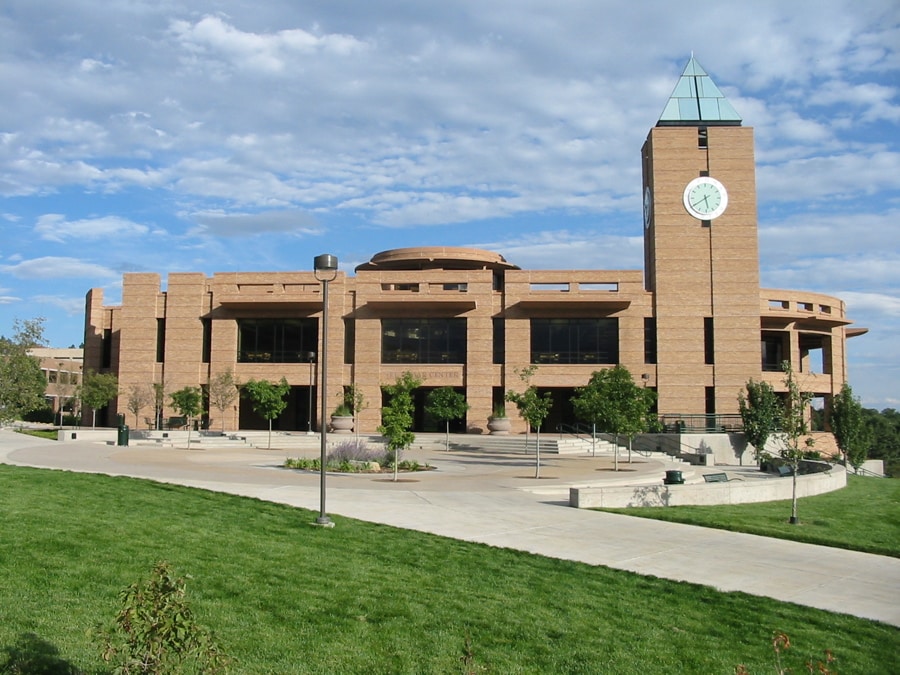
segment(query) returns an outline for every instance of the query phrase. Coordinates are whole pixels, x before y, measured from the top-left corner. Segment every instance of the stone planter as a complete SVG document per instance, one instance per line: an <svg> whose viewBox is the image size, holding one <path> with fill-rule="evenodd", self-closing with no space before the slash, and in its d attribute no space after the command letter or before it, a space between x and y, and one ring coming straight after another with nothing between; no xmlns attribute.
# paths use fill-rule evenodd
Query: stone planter
<svg viewBox="0 0 900 675"><path fill-rule="evenodd" d="M487 426L490 431L491 435L508 435L511 429L511 421L507 418L495 418L489 418Z"/></svg>
<svg viewBox="0 0 900 675"><path fill-rule="evenodd" d="M339 416L331 415L331 432L337 434L348 434L352 433L354 422L353 416Z"/></svg>

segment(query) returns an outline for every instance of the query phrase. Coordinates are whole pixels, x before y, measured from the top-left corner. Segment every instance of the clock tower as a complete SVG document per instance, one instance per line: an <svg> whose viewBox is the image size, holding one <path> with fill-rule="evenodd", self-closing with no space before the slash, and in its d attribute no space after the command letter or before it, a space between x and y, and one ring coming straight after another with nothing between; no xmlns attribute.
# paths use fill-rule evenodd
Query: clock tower
<svg viewBox="0 0 900 675"><path fill-rule="evenodd" d="M737 413L737 395L749 378L760 379L760 302L754 147L752 128L742 126L741 118L692 55L656 126L650 131L642 150L644 194L645 285L653 294L653 316L646 329L656 333L656 384L661 410L689 413Z"/></svg>

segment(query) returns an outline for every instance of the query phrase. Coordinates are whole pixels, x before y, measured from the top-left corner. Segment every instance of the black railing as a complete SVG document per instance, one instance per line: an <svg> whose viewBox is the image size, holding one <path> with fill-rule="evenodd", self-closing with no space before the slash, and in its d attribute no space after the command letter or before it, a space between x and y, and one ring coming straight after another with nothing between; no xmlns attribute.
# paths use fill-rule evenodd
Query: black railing
<svg viewBox="0 0 900 675"><path fill-rule="evenodd" d="M659 421L665 433L722 433L743 431L742 417L738 414L675 414L660 415Z"/></svg>

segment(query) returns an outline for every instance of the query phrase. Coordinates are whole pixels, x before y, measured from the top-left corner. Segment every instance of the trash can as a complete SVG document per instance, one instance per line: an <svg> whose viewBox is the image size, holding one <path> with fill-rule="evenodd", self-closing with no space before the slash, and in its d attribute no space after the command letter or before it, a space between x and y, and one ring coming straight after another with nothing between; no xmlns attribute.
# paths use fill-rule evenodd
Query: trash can
<svg viewBox="0 0 900 675"><path fill-rule="evenodd" d="M125 423L125 417L122 413L118 415L117 442L117 446L128 446L129 442L129 428Z"/></svg>
<svg viewBox="0 0 900 675"><path fill-rule="evenodd" d="M664 484L669 485L684 484L684 479L682 475L682 471L678 470L668 470L664 480Z"/></svg>

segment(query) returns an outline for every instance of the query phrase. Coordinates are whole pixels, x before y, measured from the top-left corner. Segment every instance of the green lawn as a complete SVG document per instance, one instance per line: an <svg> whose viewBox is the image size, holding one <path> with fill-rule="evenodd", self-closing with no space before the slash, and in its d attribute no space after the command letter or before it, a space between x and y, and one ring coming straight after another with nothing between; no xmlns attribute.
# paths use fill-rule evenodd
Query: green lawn
<svg viewBox="0 0 900 675"><path fill-rule="evenodd" d="M18 432L20 433L50 440L57 440L58 436L58 432L57 429L22 429Z"/></svg>
<svg viewBox="0 0 900 675"><path fill-rule="evenodd" d="M94 624L111 620L118 607L117 594L124 586L146 575L154 561L167 559L179 574L191 574L187 592L199 621L216 632L221 647L236 660L236 673L627 673L733 673L736 665L745 663L751 673L773 673L772 632L787 632L793 645L786 664L804 673L803 659L833 650L840 673L895 673L900 644L900 628L738 593L721 593L711 589L335 517L335 529L312 528L313 512L249 499L138 480L0 465L0 662L27 633L85 672L106 673L87 632ZM463 660L468 635L472 649L468 662Z"/></svg>
<svg viewBox="0 0 900 675"><path fill-rule="evenodd" d="M847 487L838 491L800 499L798 503L799 525L788 524L791 511L790 500L750 504L707 506L681 506L666 508L599 509L623 514L781 538L891 556L900 558L900 480L865 477L849 475Z"/></svg>

